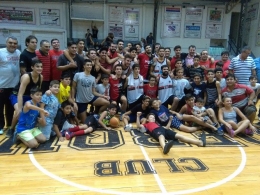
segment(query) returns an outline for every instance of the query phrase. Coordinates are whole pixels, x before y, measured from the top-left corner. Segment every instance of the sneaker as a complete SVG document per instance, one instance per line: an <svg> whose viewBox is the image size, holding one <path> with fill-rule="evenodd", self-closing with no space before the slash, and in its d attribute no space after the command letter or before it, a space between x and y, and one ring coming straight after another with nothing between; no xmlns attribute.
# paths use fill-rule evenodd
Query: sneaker
<svg viewBox="0 0 260 195"><path fill-rule="evenodd" d="M72 137L72 132L66 131L65 136L67 140L70 140Z"/></svg>
<svg viewBox="0 0 260 195"><path fill-rule="evenodd" d="M21 140L19 139L17 139L17 131L15 131L13 135L13 144L17 144L17 145L21 143Z"/></svg>
<svg viewBox="0 0 260 195"><path fill-rule="evenodd" d="M9 128L7 131L6 136L7 137L9 138L13 136L14 132L14 130Z"/></svg>
<svg viewBox="0 0 260 195"><path fill-rule="evenodd" d="M170 150L173 145L173 140L171 140L166 144L165 145L165 146L163 150L163 154L167 154Z"/></svg>
<svg viewBox="0 0 260 195"><path fill-rule="evenodd" d="M206 145L206 136L204 130L201 135L200 140L201 140L203 145L201 146L205 147Z"/></svg>
<svg viewBox="0 0 260 195"><path fill-rule="evenodd" d="M217 130L218 135L223 136L224 134L224 132L222 128L220 126Z"/></svg>
<svg viewBox="0 0 260 195"><path fill-rule="evenodd" d="M145 133L147 131L145 127L142 127L138 129L141 133Z"/></svg>
<svg viewBox="0 0 260 195"><path fill-rule="evenodd" d="M3 133L3 129L0 129L0 135L3 135L4 131Z"/></svg>
<svg viewBox="0 0 260 195"><path fill-rule="evenodd" d="M125 131L130 132L132 129L132 124L129 124L125 126L124 129Z"/></svg>
<svg viewBox="0 0 260 195"><path fill-rule="evenodd" d="M258 116L258 120L260 121L260 116Z"/></svg>

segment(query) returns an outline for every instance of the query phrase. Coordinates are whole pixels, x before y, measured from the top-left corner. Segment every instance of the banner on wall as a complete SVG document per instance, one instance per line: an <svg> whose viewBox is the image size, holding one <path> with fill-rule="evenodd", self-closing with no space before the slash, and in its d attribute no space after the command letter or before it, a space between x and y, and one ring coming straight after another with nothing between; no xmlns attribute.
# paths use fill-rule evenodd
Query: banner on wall
<svg viewBox="0 0 260 195"><path fill-rule="evenodd" d="M114 35L114 39L123 39L123 25L119 24L109 23L109 32L113 33Z"/></svg>
<svg viewBox="0 0 260 195"><path fill-rule="evenodd" d="M139 24L139 18L140 12L139 14L140 10L137 8L125 8L125 18L124 23L127 24Z"/></svg>
<svg viewBox="0 0 260 195"><path fill-rule="evenodd" d="M124 30L125 39L133 41L138 41L139 35L139 26L137 25L125 25L125 32Z"/></svg>
<svg viewBox="0 0 260 195"><path fill-rule="evenodd" d="M247 17L250 18L252 19L250 20L256 20L258 15L259 3L256 3L250 6L248 6L248 13Z"/></svg>
<svg viewBox="0 0 260 195"><path fill-rule="evenodd" d="M190 8L186 8L185 20L188 21L196 21L201 22L203 18L203 9L201 8L196 8L192 7Z"/></svg>
<svg viewBox="0 0 260 195"><path fill-rule="evenodd" d="M184 26L185 27L184 32L184 38L201 38L201 32L202 24L200 23L185 23Z"/></svg>
<svg viewBox="0 0 260 195"><path fill-rule="evenodd" d="M181 24L180 22L176 22L164 21L163 24L163 30L162 37L180 37L180 28Z"/></svg>
<svg viewBox="0 0 260 195"><path fill-rule="evenodd" d="M56 9L40 9L40 24L43 25L53 25L60 26L60 10Z"/></svg>
<svg viewBox="0 0 260 195"><path fill-rule="evenodd" d="M260 46L260 29L257 30L256 42L256 46Z"/></svg>
<svg viewBox="0 0 260 195"><path fill-rule="evenodd" d="M10 23L27 24L35 24L34 9L23 8L11 7L0 7L0 22L5 23Z"/></svg>
<svg viewBox="0 0 260 195"><path fill-rule="evenodd" d="M208 8L208 13L207 20L208 22L221 23L223 20L224 13L224 9L214 8Z"/></svg>
<svg viewBox="0 0 260 195"><path fill-rule="evenodd" d="M222 38L222 24L206 24L206 30L205 37L208 38L215 38L217 39Z"/></svg>
<svg viewBox="0 0 260 195"><path fill-rule="evenodd" d="M124 11L123 7L114 6L110 6L109 11L109 21L114 22L123 22L124 16Z"/></svg>
<svg viewBox="0 0 260 195"><path fill-rule="evenodd" d="M179 20L180 22L181 18L181 7L165 7L164 14L164 20Z"/></svg>

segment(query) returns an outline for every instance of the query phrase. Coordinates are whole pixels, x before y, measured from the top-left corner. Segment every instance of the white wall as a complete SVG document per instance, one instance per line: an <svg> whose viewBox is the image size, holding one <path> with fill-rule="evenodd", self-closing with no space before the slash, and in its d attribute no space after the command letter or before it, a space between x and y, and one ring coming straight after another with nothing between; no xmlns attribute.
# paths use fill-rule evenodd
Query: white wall
<svg viewBox="0 0 260 195"><path fill-rule="evenodd" d="M63 3L44 3L36 2L32 3L28 2L19 2L19 4L16 2L11 2L5 1L1 3L1 7L10 7L23 8L27 8L34 9L35 24L18 24L0 23L1 29L9 30L9 34L3 34L0 30L0 44L5 44L5 40L7 36L12 35L18 37L18 42L22 50L25 48L25 38L29 35L35 35L38 39L38 46L39 48L39 43L42 39L46 39L50 41L53 38L57 38L60 40L61 48L63 48L66 46L67 38L67 25L66 20L68 17L66 9L66 5ZM40 8L53 9L60 9L60 26L44 25L40 25Z"/></svg>
<svg viewBox="0 0 260 195"><path fill-rule="evenodd" d="M257 30L260 29L260 5L259 0L252 0L249 5L249 6L256 3L259 3L258 14L258 16L256 20L251 20L250 32L249 37L249 44L248 44L251 48L253 53L256 57L260 57L260 46L256 46L257 36Z"/></svg>

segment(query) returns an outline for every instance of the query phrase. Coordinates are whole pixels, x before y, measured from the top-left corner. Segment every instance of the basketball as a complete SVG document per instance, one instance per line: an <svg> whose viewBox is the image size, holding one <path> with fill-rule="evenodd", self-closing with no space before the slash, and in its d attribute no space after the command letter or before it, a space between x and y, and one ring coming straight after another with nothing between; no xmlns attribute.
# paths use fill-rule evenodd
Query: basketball
<svg viewBox="0 0 260 195"><path fill-rule="evenodd" d="M110 120L109 125L110 123L110 127L115 128L119 127L120 122L118 118L116 117L112 117Z"/></svg>

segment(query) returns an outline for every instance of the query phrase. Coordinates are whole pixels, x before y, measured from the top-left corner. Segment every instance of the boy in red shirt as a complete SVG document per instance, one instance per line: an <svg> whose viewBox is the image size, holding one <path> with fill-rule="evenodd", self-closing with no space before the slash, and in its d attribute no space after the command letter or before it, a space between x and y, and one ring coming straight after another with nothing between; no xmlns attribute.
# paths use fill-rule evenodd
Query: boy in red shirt
<svg viewBox="0 0 260 195"><path fill-rule="evenodd" d="M158 125L155 121L155 115L152 113L148 114L147 119L147 123L143 124L144 125L140 124L140 117L142 113L141 112L137 112L137 118L136 122L137 126L138 129L145 128L147 129L149 134L160 143L160 144L163 149L163 153L166 154L168 153L173 145L173 140L180 140L181 142L194 144L198 146L201 146L205 147L206 145L206 137L204 131L202 132L200 140L196 140L179 134L171 130L169 130L173 117L174 116L170 116L169 122L165 128ZM169 140L168 143L165 143L165 139Z"/></svg>
<svg viewBox="0 0 260 195"><path fill-rule="evenodd" d="M151 98L157 98L158 94L158 86L156 84L156 77L154 75L150 75L149 79L149 83L144 85L143 90L144 88L144 95L149 96Z"/></svg>

